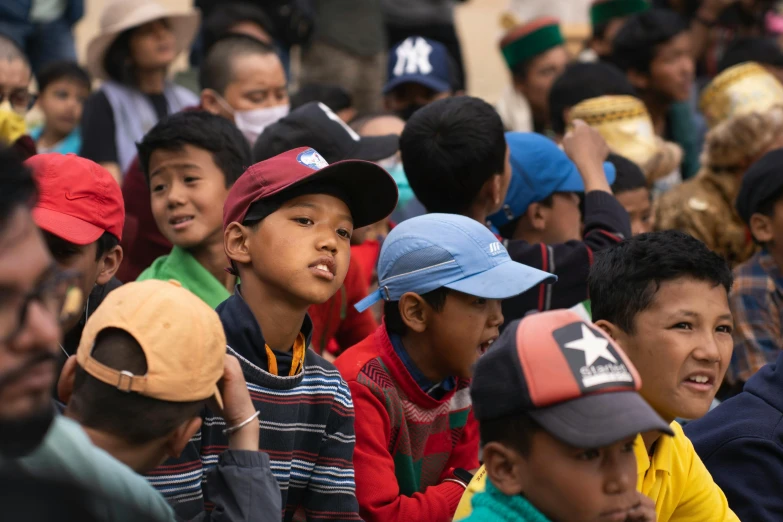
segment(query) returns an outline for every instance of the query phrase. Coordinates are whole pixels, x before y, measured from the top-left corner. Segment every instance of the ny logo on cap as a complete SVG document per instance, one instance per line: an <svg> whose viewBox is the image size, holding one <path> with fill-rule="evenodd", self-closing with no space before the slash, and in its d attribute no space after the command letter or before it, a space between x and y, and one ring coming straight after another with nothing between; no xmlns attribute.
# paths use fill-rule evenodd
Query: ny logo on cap
<svg viewBox="0 0 783 522"><path fill-rule="evenodd" d="M400 76L403 74L418 74L428 75L434 70L430 62L430 55L434 49L422 37L416 38L409 38L399 45L396 51L397 61L393 72L394 76Z"/></svg>
<svg viewBox="0 0 783 522"><path fill-rule="evenodd" d="M319 170L329 165L327 161L316 151L311 148L300 153L297 157L298 162L303 165L314 170Z"/></svg>
<svg viewBox="0 0 783 522"><path fill-rule="evenodd" d="M606 388L626 387L630 389L635 389L634 378L621 357L607 338L583 322L574 322L554 331L553 336L561 349L583 393L591 392L599 389Z"/></svg>

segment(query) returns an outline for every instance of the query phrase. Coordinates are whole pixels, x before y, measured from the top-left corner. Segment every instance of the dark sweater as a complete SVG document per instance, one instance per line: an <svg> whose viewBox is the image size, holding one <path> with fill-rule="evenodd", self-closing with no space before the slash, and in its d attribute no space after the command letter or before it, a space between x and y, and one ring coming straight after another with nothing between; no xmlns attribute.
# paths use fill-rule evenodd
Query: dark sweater
<svg viewBox="0 0 783 522"><path fill-rule="evenodd" d="M753 522L778 522L783 520L783 498L779 489L783 483L783 351L774 363L768 364L748 380L742 393L728 400L699 420L689 423L684 430L713 478L726 495L729 505L742 521Z"/></svg>
<svg viewBox="0 0 783 522"><path fill-rule="evenodd" d="M503 310L505 324L523 317L530 311L542 311L572 307L588 299L587 279L595 252L620 242L625 238L631 237L630 220L626 211L613 195L600 191L591 191L585 195L584 229L583 240L551 245L541 243L533 244L520 240L505 241L510 256L514 261L558 275L558 281L553 284L542 284L516 297L503 301Z"/></svg>
<svg viewBox="0 0 783 522"><path fill-rule="evenodd" d="M247 304L238 292L217 307L227 338L228 352L239 359L254 405L260 413L260 449L270 456L272 471L280 486L283 507L282 520L289 522L300 507L309 521L359 520L352 461L355 440L353 405L349 389L334 366L310 350L306 350L304 370L295 376L274 376L266 371L265 341L259 325ZM188 519L195 516L205 507L211 508L203 472L216 465L219 456L227 447L228 441L221 431L226 428L224 419L207 410L201 432L194 437L179 459L169 461L156 470L157 488L172 504L178 516ZM312 324L307 317L302 328L309 346ZM284 365L281 354L276 354L281 372Z"/></svg>

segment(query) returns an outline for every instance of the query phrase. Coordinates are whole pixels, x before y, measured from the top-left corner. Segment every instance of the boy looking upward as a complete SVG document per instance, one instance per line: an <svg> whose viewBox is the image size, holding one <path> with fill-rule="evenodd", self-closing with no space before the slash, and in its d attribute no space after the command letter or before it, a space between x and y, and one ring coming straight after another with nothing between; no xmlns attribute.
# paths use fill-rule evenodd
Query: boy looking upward
<svg viewBox="0 0 783 522"><path fill-rule="evenodd" d="M351 234L353 229L379 221L391 213L398 201L394 180L376 164L355 160L341 161L330 165L312 148L298 148L256 164L247 169L230 190L223 210L224 248L233 270L242 281L233 295L217 308L226 334L229 353L238 357L256 408L262 419L259 449L268 453L281 491L284 522L290 522L300 508L310 521L359 520L353 474L354 416L350 391L335 367L308 348L313 325L306 313L311 305L325 302L342 286L349 264ZM188 447L178 463L170 462L156 472L167 478L155 485L171 499L176 499L178 515L186 518L203 509L204 500L209 501L209 489L202 498L201 476L192 472L215 465L215 454L227 445L222 417L208 410L198 441Z"/></svg>
<svg viewBox="0 0 783 522"><path fill-rule="evenodd" d="M231 186L252 162L250 148L239 130L227 119L202 111L187 111L170 116L157 124L138 145L140 163L149 181L152 212L159 229L173 245L171 253L158 259L139 276L138 280L156 279L165 280L174 279L214 308L230 296L237 278L225 271L225 253L223 247L222 208Z"/></svg>
<svg viewBox="0 0 783 522"><path fill-rule="evenodd" d="M340 356L337 365L350 387L358 418L354 463L357 475L357 496L362 517L369 522L387 522L412 519L424 522L437 522L451 518L470 477L470 471L478 466L478 432L471 413L468 387L474 363L497 338L503 319L500 300L516 295L544 281L554 280L551 274L513 262L497 239L485 226L464 216L429 214L404 221L390 232L383 244L378 264L379 289L357 305L361 311L383 298L385 323L372 335Z"/></svg>

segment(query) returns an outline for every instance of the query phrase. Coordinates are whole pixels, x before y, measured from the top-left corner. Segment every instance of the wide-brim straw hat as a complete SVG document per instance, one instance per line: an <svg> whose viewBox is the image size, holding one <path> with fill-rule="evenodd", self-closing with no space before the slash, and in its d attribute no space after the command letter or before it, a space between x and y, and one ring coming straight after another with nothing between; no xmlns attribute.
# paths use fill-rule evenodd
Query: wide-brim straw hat
<svg viewBox="0 0 783 522"><path fill-rule="evenodd" d="M714 128L719 124L734 117L754 112L763 113L776 106L783 106L783 88L777 79L768 72L759 64L752 62L747 62L729 68L714 78L702 92L699 106L707 121L709 127Z"/></svg>
<svg viewBox="0 0 783 522"><path fill-rule="evenodd" d="M164 19L168 21L170 29L174 35L176 41L175 46L177 55L188 48L193 40L199 28L200 22L200 13L196 11L185 13L173 12L153 0L109 0L101 14L100 23L100 33L91 40L87 48L87 66L90 72L97 78L105 79L109 78L103 64L106 53L112 44L122 32L156 20Z"/></svg>

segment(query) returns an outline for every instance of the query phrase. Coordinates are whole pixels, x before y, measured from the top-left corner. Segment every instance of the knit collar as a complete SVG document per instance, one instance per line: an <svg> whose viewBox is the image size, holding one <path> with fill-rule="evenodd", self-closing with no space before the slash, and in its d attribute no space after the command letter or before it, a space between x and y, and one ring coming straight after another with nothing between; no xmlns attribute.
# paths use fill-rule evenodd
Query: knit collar
<svg viewBox="0 0 783 522"><path fill-rule="evenodd" d="M431 396L437 399L441 397L446 393L454 389L456 385L456 378L450 377L439 383L435 383L429 380L417 366L404 347L401 336L394 334L390 334L389 337L395 351L409 373L414 379L422 391Z"/></svg>
<svg viewBox="0 0 783 522"><path fill-rule="evenodd" d="M485 512L492 516L493 520L508 522L552 522L524 497L520 495L509 496L502 493L493 485L489 478L486 482L486 488L484 492L473 497L472 504L475 512Z"/></svg>

